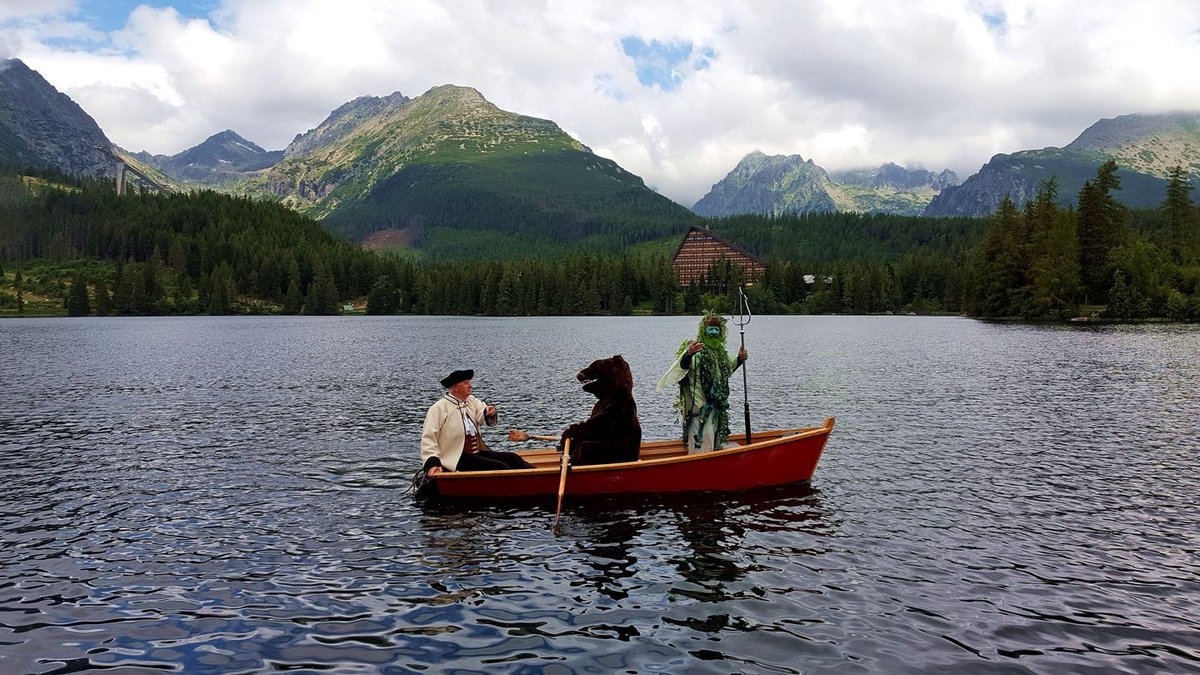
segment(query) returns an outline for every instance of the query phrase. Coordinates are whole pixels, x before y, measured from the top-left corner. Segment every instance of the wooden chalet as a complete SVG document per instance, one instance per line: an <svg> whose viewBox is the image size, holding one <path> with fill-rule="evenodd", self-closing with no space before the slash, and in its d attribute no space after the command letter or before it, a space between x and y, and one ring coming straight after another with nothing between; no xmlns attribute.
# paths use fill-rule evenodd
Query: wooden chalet
<svg viewBox="0 0 1200 675"><path fill-rule="evenodd" d="M685 287L696 283L709 272L713 264L723 260L729 261L741 268L744 278L749 282L761 279L764 271L764 262L756 256L740 248L709 230L693 225L688 231L672 258L672 266L678 276L681 285Z"/></svg>

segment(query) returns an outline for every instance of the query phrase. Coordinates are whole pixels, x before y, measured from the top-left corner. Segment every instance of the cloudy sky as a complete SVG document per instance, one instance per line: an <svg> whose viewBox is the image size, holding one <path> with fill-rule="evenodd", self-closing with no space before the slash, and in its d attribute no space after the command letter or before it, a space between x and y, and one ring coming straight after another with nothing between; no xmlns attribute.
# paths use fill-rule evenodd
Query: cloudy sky
<svg viewBox="0 0 1200 675"><path fill-rule="evenodd" d="M1200 0L904 0L703 0L647 2L634 0L199 0L184 2L117 0L0 0L0 58L18 57L89 112L113 141L125 148L173 155L228 127L267 149L279 149L355 96L401 93L411 97L444 83L472 86L504 110L551 119L599 154L612 158L665 195L689 207L747 153L800 154L831 170L877 166L887 161L935 170L951 168L965 179L996 153L1066 144L1097 119L1131 113L1200 109Z"/></svg>

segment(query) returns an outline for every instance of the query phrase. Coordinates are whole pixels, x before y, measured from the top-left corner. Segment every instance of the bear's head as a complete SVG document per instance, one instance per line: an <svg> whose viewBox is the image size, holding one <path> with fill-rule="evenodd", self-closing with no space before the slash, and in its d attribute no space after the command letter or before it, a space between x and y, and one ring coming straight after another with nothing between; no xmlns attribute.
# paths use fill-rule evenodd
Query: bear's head
<svg viewBox="0 0 1200 675"><path fill-rule="evenodd" d="M578 373L576 377L582 384L582 389L600 398L615 392L632 393L632 373L628 364L621 355L616 355L610 358L597 359Z"/></svg>

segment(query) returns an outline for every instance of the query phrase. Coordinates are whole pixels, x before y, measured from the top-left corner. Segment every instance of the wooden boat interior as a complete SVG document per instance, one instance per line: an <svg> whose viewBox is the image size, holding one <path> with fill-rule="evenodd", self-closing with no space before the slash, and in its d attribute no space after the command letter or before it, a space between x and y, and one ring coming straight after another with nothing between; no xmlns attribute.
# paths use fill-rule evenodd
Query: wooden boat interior
<svg viewBox="0 0 1200 675"><path fill-rule="evenodd" d="M641 447L638 463L683 457L688 454L681 439L670 440L644 442ZM544 447L517 451L536 469L559 468L562 454L554 447ZM823 427L815 427L785 430L775 430L751 433L751 440L753 444L775 440L780 438L818 430L832 426L834 418L829 418ZM745 434L730 434L728 448L747 445Z"/></svg>

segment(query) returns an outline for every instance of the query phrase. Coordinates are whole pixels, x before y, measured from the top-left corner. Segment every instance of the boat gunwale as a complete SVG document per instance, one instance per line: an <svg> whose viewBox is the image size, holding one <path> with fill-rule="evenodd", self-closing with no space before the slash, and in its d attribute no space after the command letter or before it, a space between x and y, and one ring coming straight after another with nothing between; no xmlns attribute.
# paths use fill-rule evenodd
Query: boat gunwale
<svg viewBox="0 0 1200 675"><path fill-rule="evenodd" d="M780 430L766 430L760 433L781 435L777 438L708 452L656 458L635 461L571 467L569 473L596 473L608 471L628 471L657 467L666 464L683 464L756 451L822 434L829 435L835 424L835 418L828 416L823 426ZM435 481L450 480L470 480L486 478L511 478L557 474L560 470L559 463L552 466L536 468L463 472L440 472L434 476ZM643 444L643 448L653 446L663 447L682 442L667 440Z"/></svg>

